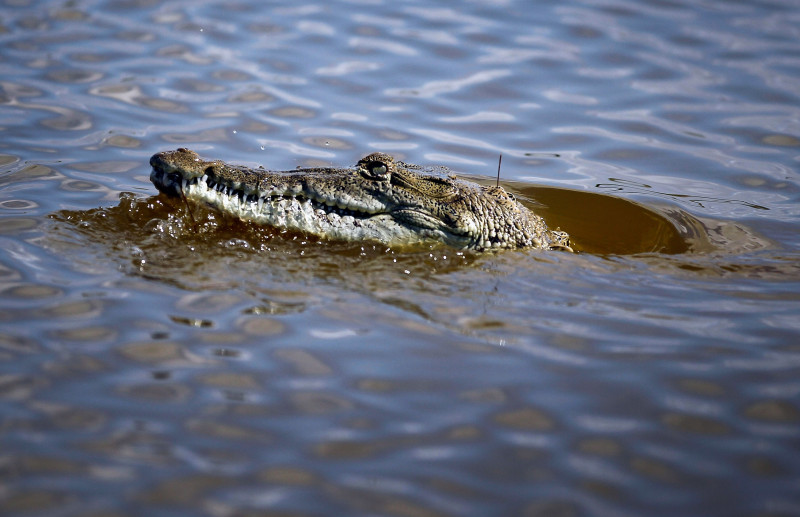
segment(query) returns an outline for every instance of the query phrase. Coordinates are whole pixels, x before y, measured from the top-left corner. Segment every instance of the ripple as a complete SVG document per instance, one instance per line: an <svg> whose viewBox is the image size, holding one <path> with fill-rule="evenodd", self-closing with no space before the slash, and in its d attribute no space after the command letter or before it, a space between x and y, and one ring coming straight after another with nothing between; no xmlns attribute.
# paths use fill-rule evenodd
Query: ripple
<svg viewBox="0 0 800 517"><path fill-rule="evenodd" d="M176 384L161 384L137 384L118 387L118 391L121 395L137 399L150 403L157 403L164 404L185 402L191 395L192 391L187 386Z"/></svg>
<svg viewBox="0 0 800 517"><path fill-rule="evenodd" d="M125 135L113 135L105 139L104 143L110 146L122 148L131 149L138 148L142 146L142 141L139 139L131 136Z"/></svg>
<svg viewBox="0 0 800 517"><path fill-rule="evenodd" d="M293 154L302 155L308 157L330 159L336 156L334 153L320 150L316 146L312 147L304 146L299 145L293 142L285 142L268 139L257 139L257 141L263 148L272 147L283 149Z"/></svg>
<svg viewBox="0 0 800 517"><path fill-rule="evenodd" d="M312 110L298 106L288 106L286 107L276 108L270 111L270 114L279 118L288 118L301 119L312 118L318 115Z"/></svg>
<svg viewBox="0 0 800 517"><path fill-rule="evenodd" d="M205 374L199 377L199 382L206 385L214 387L247 390L255 390L260 388L261 384L256 378L249 374L236 372L218 372Z"/></svg>
<svg viewBox="0 0 800 517"><path fill-rule="evenodd" d="M0 166L4 167L13 164L18 163L20 159L18 156L4 154L0 154Z"/></svg>
<svg viewBox="0 0 800 517"><path fill-rule="evenodd" d="M194 133L182 133L178 132L174 133L162 133L161 138L166 142L180 144L206 142L215 142L226 141L228 138L228 130L225 128L214 128L201 130Z"/></svg>
<svg viewBox="0 0 800 517"><path fill-rule="evenodd" d="M800 409L790 401L773 399L756 402L751 404L744 409L744 416L750 419L760 421L780 423L789 423L800 422Z"/></svg>
<svg viewBox="0 0 800 517"><path fill-rule="evenodd" d="M125 173L130 171L137 167L141 167L141 163L137 161L102 161L98 162L77 162L70 165L71 168L81 171L96 173Z"/></svg>
<svg viewBox="0 0 800 517"><path fill-rule="evenodd" d="M11 199L0 202L0 209L9 210L29 210L39 207L38 203L29 200L19 199Z"/></svg>
<svg viewBox="0 0 800 517"><path fill-rule="evenodd" d="M367 53L372 53L377 51L381 51L400 56L415 56L419 53L412 47L385 39L374 37L362 37L351 37L348 41L349 46Z"/></svg>
<svg viewBox="0 0 800 517"><path fill-rule="evenodd" d="M570 0L551 5L499 0L442 6L367 0L274 6L247 1L167 4L146 0L44 6L13 0L1 19L0 144L0 401L4 482L0 513L112 513L127 504L147 513L366 514L694 515L713 507L719 514L791 511L799 463L792 456L800 415L797 378L798 180L798 21L793 2ZM455 164L491 183L500 152L507 189L585 246L578 254L515 252L473 256L438 249L419 254L323 242L311 244L217 218L204 220L201 233L191 232L181 205L158 195L148 180L148 157L163 147L181 145L236 163L348 165L364 147L393 151L410 163Z"/></svg>
<svg viewBox="0 0 800 517"><path fill-rule="evenodd" d="M56 318L70 319L79 318L94 318L102 314L105 305L99 300L88 301L78 300L76 301L67 301L36 310L35 314L40 317L47 319Z"/></svg>
<svg viewBox="0 0 800 517"><path fill-rule="evenodd" d="M385 90L386 96L429 98L441 95L460 91L475 85L487 83L511 75L511 71L504 69L498 69L478 72L469 76L457 79L432 81L415 88L390 88Z"/></svg>
<svg viewBox="0 0 800 517"><path fill-rule="evenodd" d="M103 78L103 74L97 71L74 69L76 70L68 70L52 71L47 74L48 78L56 82L71 83L86 83L98 81Z"/></svg>
<svg viewBox="0 0 800 517"><path fill-rule="evenodd" d="M532 408L526 408L515 410L498 413L494 417L494 421L501 426L517 429L531 431L552 431L557 427L553 418L546 413L538 409Z"/></svg>
<svg viewBox="0 0 800 517"><path fill-rule="evenodd" d="M378 70L382 68L379 63L363 61L345 61L335 65L323 67L316 70L316 75L329 76L346 76L359 73Z"/></svg>
<svg viewBox="0 0 800 517"><path fill-rule="evenodd" d="M598 104L598 100L593 97L569 93L555 89L543 91L542 95L549 100L556 102L579 105L589 106Z"/></svg>
<svg viewBox="0 0 800 517"><path fill-rule="evenodd" d="M262 106L271 103L275 100L275 97L265 92L257 90L250 90L232 95L228 100L229 103L242 103L255 104Z"/></svg>
<svg viewBox="0 0 800 517"><path fill-rule="evenodd" d="M55 297L59 297L63 295L63 291L58 288L46 285L36 284L23 284L6 289L1 292L5 296L16 297L22 299L49 299Z"/></svg>
<svg viewBox="0 0 800 517"><path fill-rule="evenodd" d="M212 437L227 441L232 440L241 441L264 445L272 442L272 437L260 430L250 429L229 423L210 420L204 420L196 419L188 422L185 427L189 433L203 435Z"/></svg>
<svg viewBox="0 0 800 517"><path fill-rule="evenodd" d="M295 392L290 397L291 402L299 412L307 414L328 414L344 412L351 410L354 406L353 402L339 395L330 393L304 392Z"/></svg>
<svg viewBox="0 0 800 517"><path fill-rule="evenodd" d="M250 335L265 336L272 336L281 334L285 332L285 327L279 320L262 317L255 318L246 318L240 325L243 331Z"/></svg>
<svg viewBox="0 0 800 517"><path fill-rule="evenodd" d="M0 352L0 357L7 359L9 354L31 354L41 352L41 348L35 341L19 336L0 332Z"/></svg>
<svg viewBox="0 0 800 517"><path fill-rule="evenodd" d="M41 390L45 389L50 385L50 381L44 377L6 373L0 373L0 399L14 400L18 401L31 399Z"/></svg>
<svg viewBox="0 0 800 517"><path fill-rule="evenodd" d="M416 134L438 141L445 142L449 144L454 144L475 149L488 149L497 152L497 148L493 146L490 142L473 138L465 137L456 132L449 132L445 131L421 128L415 128L411 130ZM504 150L502 154L513 154Z"/></svg>
<svg viewBox="0 0 800 517"><path fill-rule="evenodd" d="M652 135L642 135L618 132L597 127L564 127L553 128L552 132L587 135L599 135L611 139L664 150L675 151L707 160L712 161L728 168L740 169L749 172L767 175L776 179L784 179L791 176L791 168L777 162L768 162L737 157L731 155L718 149L710 148L703 145L682 144L653 137ZM721 188L718 184L715 188Z"/></svg>
<svg viewBox="0 0 800 517"><path fill-rule="evenodd" d="M718 435L729 434L729 430L727 425L721 421L704 416L675 413L669 413L662 416L662 422L666 425L681 431L699 434Z"/></svg>
<svg viewBox="0 0 800 517"><path fill-rule="evenodd" d="M59 339L70 341L87 343L102 342L109 342L116 338L117 333L113 328L98 326L91 326L79 328L56 330L53 335Z"/></svg>
<svg viewBox="0 0 800 517"><path fill-rule="evenodd" d="M476 113L468 115L455 117L442 117L438 120L444 122L461 124L466 123L504 122L516 121L516 117L508 113L503 112L485 111L481 111Z"/></svg>
<svg viewBox="0 0 800 517"><path fill-rule="evenodd" d="M177 343L161 341L152 341L150 342L135 342L126 344L118 348L118 352L125 358L143 362L154 363L160 363L173 361L184 358L185 354L183 347Z"/></svg>
<svg viewBox="0 0 800 517"><path fill-rule="evenodd" d="M27 489L14 493L0 501L0 509L3 514L10 515L25 513L32 513L52 511L57 508L62 508L69 507L74 499L67 494L56 490L48 489Z"/></svg>
<svg viewBox="0 0 800 517"><path fill-rule="evenodd" d="M289 364L295 370L297 374L305 376L326 376L332 374L333 370L331 367L310 353L300 349L279 349L275 351L275 356Z"/></svg>

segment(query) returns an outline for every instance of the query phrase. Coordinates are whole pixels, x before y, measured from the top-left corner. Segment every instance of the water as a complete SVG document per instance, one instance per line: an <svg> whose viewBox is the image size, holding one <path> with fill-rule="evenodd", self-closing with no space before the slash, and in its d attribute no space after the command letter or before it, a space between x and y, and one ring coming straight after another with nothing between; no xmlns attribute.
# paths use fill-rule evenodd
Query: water
<svg viewBox="0 0 800 517"><path fill-rule="evenodd" d="M362 515L779 516L800 514L800 249L797 169L800 145L800 5L795 1L743 1L391 2L259 3L110 1L16 2L0 9L0 515ZM443 248L409 251L322 241L202 215L193 225L180 204L158 197L148 179L150 154L183 145L206 157L279 169L313 165L349 165L375 149L424 165L443 165L490 183L501 153L504 185L574 237L579 254L516 251L481 255Z"/></svg>

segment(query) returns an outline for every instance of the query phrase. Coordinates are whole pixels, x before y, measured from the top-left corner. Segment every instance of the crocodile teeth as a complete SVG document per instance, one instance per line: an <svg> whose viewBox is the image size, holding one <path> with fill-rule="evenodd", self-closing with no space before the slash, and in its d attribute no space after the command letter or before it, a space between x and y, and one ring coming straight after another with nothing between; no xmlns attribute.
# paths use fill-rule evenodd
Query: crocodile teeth
<svg viewBox="0 0 800 517"><path fill-rule="evenodd" d="M300 207L300 213L313 214L320 218L330 214L337 218L358 219L380 213L380 209L375 207L366 207L352 206L346 201L309 197L303 190L301 185L292 185L288 187L280 187L276 185L263 186L249 195L235 185L216 180L205 173L203 176L190 179L181 178L177 180L181 188L186 191L189 186L197 185L199 195L211 195L215 200L238 211L245 211L257 212L265 216L293 210L293 207Z"/></svg>

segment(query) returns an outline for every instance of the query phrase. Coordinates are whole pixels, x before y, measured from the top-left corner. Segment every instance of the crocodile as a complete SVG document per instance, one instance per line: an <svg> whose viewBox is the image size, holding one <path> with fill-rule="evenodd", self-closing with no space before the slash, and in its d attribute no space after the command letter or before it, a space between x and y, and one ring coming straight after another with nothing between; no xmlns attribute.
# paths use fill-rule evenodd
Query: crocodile
<svg viewBox="0 0 800 517"><path fill-rule="evenodd" d="M286 171L275 171L228 164L218 160L205 160L191 150L180 148L155 154L150 161L152 168L150 179L159 191L171 197L181 197L188 203L207 205L225 214L247 221L336 240L357 241L375 241L391 246L439 241L459 249L534 248L572 251L566 232L549 230L543 219L524 206L500 186L483 186L458 178L444 168L429 169L395 160L391 155L378 152L367 155L352 168L302 168Z"/></svg>

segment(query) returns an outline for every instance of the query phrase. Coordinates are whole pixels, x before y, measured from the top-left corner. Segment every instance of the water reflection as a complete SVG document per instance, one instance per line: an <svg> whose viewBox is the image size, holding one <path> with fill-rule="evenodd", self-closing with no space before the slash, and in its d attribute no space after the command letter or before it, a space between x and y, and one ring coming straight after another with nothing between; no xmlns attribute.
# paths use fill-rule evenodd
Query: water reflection
<svg viewBox="0 0 800 517"><path fill-rule="evenodd" d="M247 3L166 4L143 0L86 4L80 0L59 6L19 0L0 7L0 127L0 446L0 514L349 515L592 515L797 514L798 320L797 34L794 2L564 2L536 7L511 0L423 6L374 1L275 6ZM531 207L573 235L580 254L519 251L478 255L441 248L404 251L318 240L237 223L202 212L192 224L183 206L153 196L146 158L177 143L232 162L279 167L350 164L370 149L396 151L412 162L443 163L492 183L499 153L504 155L502 181Z"/></svg>

